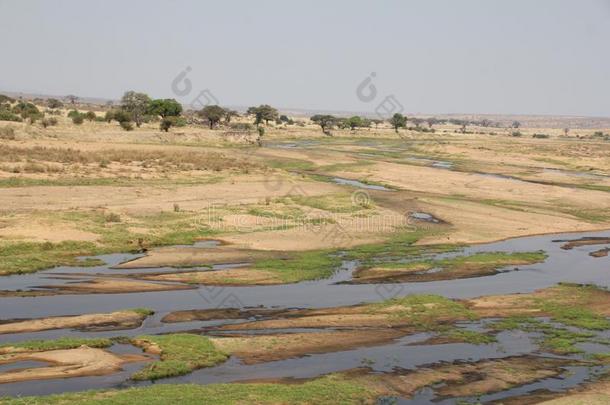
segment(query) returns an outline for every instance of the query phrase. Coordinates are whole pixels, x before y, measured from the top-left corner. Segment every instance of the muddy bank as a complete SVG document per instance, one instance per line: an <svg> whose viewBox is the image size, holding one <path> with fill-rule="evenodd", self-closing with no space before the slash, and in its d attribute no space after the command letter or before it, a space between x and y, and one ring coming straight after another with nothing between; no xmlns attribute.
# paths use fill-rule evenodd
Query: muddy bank
<svg viewBox="0 0 610 405"><path fill-rule="evenodd" d="M209 271L185 272L145 276L138 277L144 280L178 282L190 284L199 284L219 286L236 286L245 285L254 286L283 284L282 279L272 272L244 267L246 268L238 268Z"/></svg>
<svg viewBox="0 0 610 405"><path fill-rule="evenodd" d="M56 329L76 329L86 331L117 330L134 328L139 327L147 316L146 313L128 310L109 313L91 314L72 316L68 316L23 320L3 320L0 324L0 334L25 333Z"/></svg>
<svg viewBox="0 0 610 405"><path fill-rule="evenodd" d="M218 264L235 263L246 263L267 258L280 258L288 256L284 251L262 251L247 249L237 248L233 246L222 245L211 249L200 249L193 247L180 246L154 249L149 251L146 256L113 266L117 269L134 269L145 268L174 267L179 268L184 267L209 266Z"/></svg>
<svg viewBox="0 0 610 405"><path fill-rule="evenodd" d="M26 353L7 354L0 356L0 364L7 364L28 361L37 361L49 363L49 366L14 370L0 374L0 384L11 383L26 381L89 376L97 376L111 374L120 370L122 365L129 362L142 361L147 357L131 355L119 356L100 349L83 346L75 349L60 350Z"/></svg>
<svg viewBox="0 0 610 405"><path fill-rule="evenodd" d="M607 257L610 252L610 248L605 248L589 253L590 256L598 258L605 257Z"/></svg>
<svg viewBox="0 0 610 405"><path fill-rule="evenodd" d="M567 240L556 240L553 242L566 242L560 247L565 250L570 250L576 247L598 245L610 244L610 238L604 237L584 237L579 239Z"/></svg>
<svg viewBox="0 0 610 405"><path fill-rule="evenodd" d="M245 319L275 316L283 314L287 312L287 310L279 310L260 308L245 309L229 308L217 308L215 309L199 309L178 311L172 312L164 316L161 320L161 322L168 323L173 323L199 321Z"/></svg>
<svg viewBox="0 0 610 405"><path fill-rule="evenodd" d="M349 350L359 347L373 346L388 343L408 333L404 330L380 330L340 331L300 333L268 334L260 335L216 336L209 338L218 348L239 358L243 363L247 365L288 359L307 355Z"/></svg>

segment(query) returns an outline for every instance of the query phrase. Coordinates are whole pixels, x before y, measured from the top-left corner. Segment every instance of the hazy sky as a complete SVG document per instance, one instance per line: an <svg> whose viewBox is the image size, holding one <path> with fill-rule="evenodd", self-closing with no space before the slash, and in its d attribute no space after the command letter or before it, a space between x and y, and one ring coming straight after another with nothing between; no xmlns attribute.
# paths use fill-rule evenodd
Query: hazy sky
<svg viewBox="0 0 610 405"><path fill-rule="evenodd" d="M307 1L269 0L189 1L185 0L89 1L0 0L0 90L117 98L127 89L145 91L155 97L174 97L187 104L206 88L224 105L248 105L267 103L280 107L364 111L373 111L386 95L394 95L407 112L438 113L511 113L610 116L610 0L431 0L407 1L311 0ZM180 98L172 92L172 80L188 66L192 91ZM372 82L378 93L370 102L361 101L356 94L357 86L374 71L376 75Z"/></svg>

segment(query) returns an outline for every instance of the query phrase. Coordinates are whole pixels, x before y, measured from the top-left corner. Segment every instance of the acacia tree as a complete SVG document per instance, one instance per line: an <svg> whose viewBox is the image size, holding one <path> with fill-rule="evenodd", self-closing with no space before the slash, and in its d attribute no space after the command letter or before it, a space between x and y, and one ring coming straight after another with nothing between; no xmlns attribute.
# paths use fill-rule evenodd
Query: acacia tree
<svg viewBox="0 0 610 405"><path fill-rule="evenodd" d="M63 107L63 103L59 100L54 98L49 98L47 101L47 106L52 109L62 108Z"/></svg>
<svg viewBox="0 0 610 405"><path fill-rule="evenodd" d="M430 129L436 124L438 123L438 119L434 117L429 117L431 118L427 118L426 121Z"/></svg>
<svg viewBox="0 0 610 405"><path fill-rule="evenodd" d="M162 119L160 125L161 130L168 132L171 127L175 124L176 117L180 116L182 109L182 105L174 99L155 99L150 102L149 107L148 113L152 115L160 116Z"/></svg>
<svg viewBox="0 0 610 405"><path fill-rule="evenodd" d="M211 129L220 122L222 118L226 116L227 112L225 109L217 105L206 105L198 114L203 118L208 121L209 127Z"/></svg>
<svg viewBox="0 0 610 405"><path fill-rule="evenodd" d="M337 118L332 115L316 114L310 118L313 122L317 124L321 127L322 131L325 135L331 136L330 130L337 122Z"/></svg>
<svg viewBox="0 0 610 405"><path fill-rule="evenodd" d="M266 125L268 125L269 121L275 121L278 117L278 111L274 108L269 105L264 104L257 107L252 107L248 108L247 113L249 115L253 115L255 118L255 123L258 127L264 120Z"/></svg>
<svg viewBox="0 0 610 405"><path fill-rule="evenodd" d="M75 95L67 95L65 98L73 105L79 100L79 97Z"/></svg>
<svg viewBox="0 0 610 405"><path fill-rule="evenodd" d="M351 129L353 131L357 128L366 126L365 125L365 121L362 117L358 116L352 116L345 121L345 125Z"/></svg>
<svg viewBox="0 0 610 405"><path fill-rule="evenodd" d="M131 118L136 124L137 127L140 127L143 121L145 116L149 110L151 101L150 97L144 93L140 93L133 91L126 91L121 100L121 106L122 110L130 114Z"/></svg>
<svg viewBox="0 0 610 405"><path fill-rule="evenodd" d="M395 130L396 133L398 133L398 129L406 127L407 123L407 117L399 113L395 113L390 119L389 122Z"/></svg>
<svg viewBox="0 0 610 405"><path fill-rule="evenodd" d="M513 128L518 129L521 125L521 123L520 122L515 120L514 122L513 120L512 126Z"/></svg>

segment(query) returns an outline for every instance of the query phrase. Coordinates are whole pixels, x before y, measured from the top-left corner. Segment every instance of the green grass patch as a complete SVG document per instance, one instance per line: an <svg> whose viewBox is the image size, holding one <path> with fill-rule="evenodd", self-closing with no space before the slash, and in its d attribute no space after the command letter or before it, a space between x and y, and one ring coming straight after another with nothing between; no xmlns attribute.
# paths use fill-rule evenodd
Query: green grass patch
<svg viewBox="0 0 610 405"><path fill-rule="evenodd" d="M256 269L268 271L277 275L283 282L288 283L310 280L316 280L330 277L336 269L341 263L341 259L332 253L335 252L328 250L321 251L312 251L295 253L293 257L285 259L267 259L258 261L252 266Z"/></svg>
<svg viewBox="0 0 610 405"><path fill-rule="evenodd" d="M512 265L522 265L538 263L544 261L547 256L543 251L536 252L516 252L512 253L500 252L487 252L477 253L467 256L461 256L445 259L434 259L404 263L400 263L392 262L380 264L379 267L383 268L394 269L398 268L405 269L414 269L424 271L436 268L446 271L469 270L482 271L493 270Z"/></svg>
<svg viewBox="0 0 610 405"><path fill-rule="evenodd" d="M369 304L368 307L371 313L382 311L391 307L402 307L389 313L389 318L403 320L408 322L420 330L439 330L442 326L443 322L460 320L464 319L473 320L477 318L476 314L468 309L464 304L438 295L426 294L420 295L411 295L398 298L394 298L378 303Z"/></svg>
<svg viewBox="0 0 610 405"><path fill-rule="evenodd" d="M94 348L103 348L110 347L112 343L111 339L101 338L77 338L63 337L53 340L33 340L18 342L1 344L0 348L11 347L22 350L36 352L41 351L58 350L73 349L85 345Z"/></svg>
<svg viewBox="0 0 610 405"><path fill-rule="evenodd" d="M57 266L78 266L87 267L103 265L102 261L95 259L78 260L77 256L93 255L99 253L99 249L94 243L88 242L62 241L58 243L46 242L42 243L32 242L0 242L0 275L24 274L50 268Z"/></svg>
<svg viewBox="0 0 610 405"><path fill-rule="evenodd" d="M141 336L132 341L137 345L137 341L145 341L156 345L161 349L160 360L148 365L133 375L131 379L138 380L153 380L175 376L184 375L189 373L196 369L213 366L221 363L227 360L228 355L217 349L211 341L205 336L190 334L168 334L170 335L147 336Z"/></svg>
<svg viewBox="0 0 610 405"><path fill-rule="evenodd" d="M191 212L168 212L124 218L98 211L69 211L56 213L32 213L51 223L69 223L78 229L100 235L96 243L83 241L41 242L6 241L0 242L0 275L21 274L33 272L58 266L72 266L87 267L103 265L102 261L91 258L79 261L78 256L91 256L104 254L136 251L140 249L139 240L147 247L184 244L188 245L218 233L198 220L202 214ZM141 227L149 230L144 233L132 232L129 227Z"/></svg>
<svg viewBox="0 0 610 405"><path fill-rule="evenodd" d="M127 310L133 312L134 312L143 317L147 317L152 315L156 312L155 311L147 308L135 308Z"/></svg>
<svg viewBox="0 0 610 405"><path fill-rule="evenodd" d="M541 304L543 311L550 313L553 320L571 326L583 329L592 330L603 330L610 329L610 322L606 317L599 315L588 309L579 306L554 302L543 302Z"/></svg>
<svg viewBox="0 0 610 405"><path fill-rule="evenodd" d="M159 405L174 403L189 405L196 405L207 403L218 405L247 404L347 404L358 404L371 402L375 399L376 393L364 386L339 375L329 375L302 383L288 384L275 383L213 384L208 385L188 384L158 384L146 387L104 391L90 391L38 397L10 398L0 398L0 405L56 405L68 403L76 403L84 405Z"/></svg>
<svg viewBox="0 0 610 405"><path fill-rule="evenodd" d="M353 213L361 211L365 209L370 209L374 207L374 204L371 200L367 205L354 204L354 203L350 194L335 194L333 195L311 196L298 195L286 197L286 200L289 200L296 204L334 213Z"/></svg>
<svg viewBox="0 0 610 405"><path fill-rule="evenodd" d="M490 325L494 330L521 330L526 332L543 334L538 340L538 342L541 348L558 354L570 354L579 353L583 351L576 347L576 343L590 342L596 335L590 332L573 331L547 323L535 318L519 316L513 316L497 321Z"/></svg>

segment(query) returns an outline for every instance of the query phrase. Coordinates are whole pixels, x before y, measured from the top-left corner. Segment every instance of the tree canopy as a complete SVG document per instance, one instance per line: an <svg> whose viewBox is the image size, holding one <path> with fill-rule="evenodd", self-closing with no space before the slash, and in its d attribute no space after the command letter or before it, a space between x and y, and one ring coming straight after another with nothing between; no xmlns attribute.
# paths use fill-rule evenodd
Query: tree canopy
<svg viewBox="0 0 610 405"><path fill-rule="evenodd" d="M336 117L332 115L322 114L316 114L309 119L314 122L320 126L324 134L330 135L330 131L333 127L339 121Z"/></svg>
<svg viewBox="0 0 610 405"><path fill-rule="evenodd" d="M199 110L199 115L206 120L207 120L210 128L211 129L221 121L227 114L227 110L217 105L209 105L204 107L200 112Z"/></svg>
<svg viewBox="0 0 610 405"><path fill-rule="evenodd" d="M143 121L144 117L150 109L151 100L149 96L144 93L140 93L133 91L126 91L121 100L121 106L122 110L130 114L131 118L136 124L139 128Z"/></svg>
<svg viewBox="0 0 610 405"><path fill-rule="evenodd" d="M278 117L278 111L274 108L269 105L264 104L257 107L252 107L248 108L247 113L249 115L253 115L255 118L255 124L258 125L264 121L266 125L271 121L275 121Z"/></svg>
<svg viewBox="0 0 610 405"><path fill-rule="evenodd" d="M148 113L152 115L157 115L164 119L168 117L172 117L179 116L182 111L182 105L174 99L155 99L150 102L149 107Z"/></svg>
<svg viewBox="0 0 610 405"><path fill-rule="evenodd" d="M407 121L407 117L399 113L395 113L390 119L389 122L398 134L398 129L406 127Z"/></svg>

